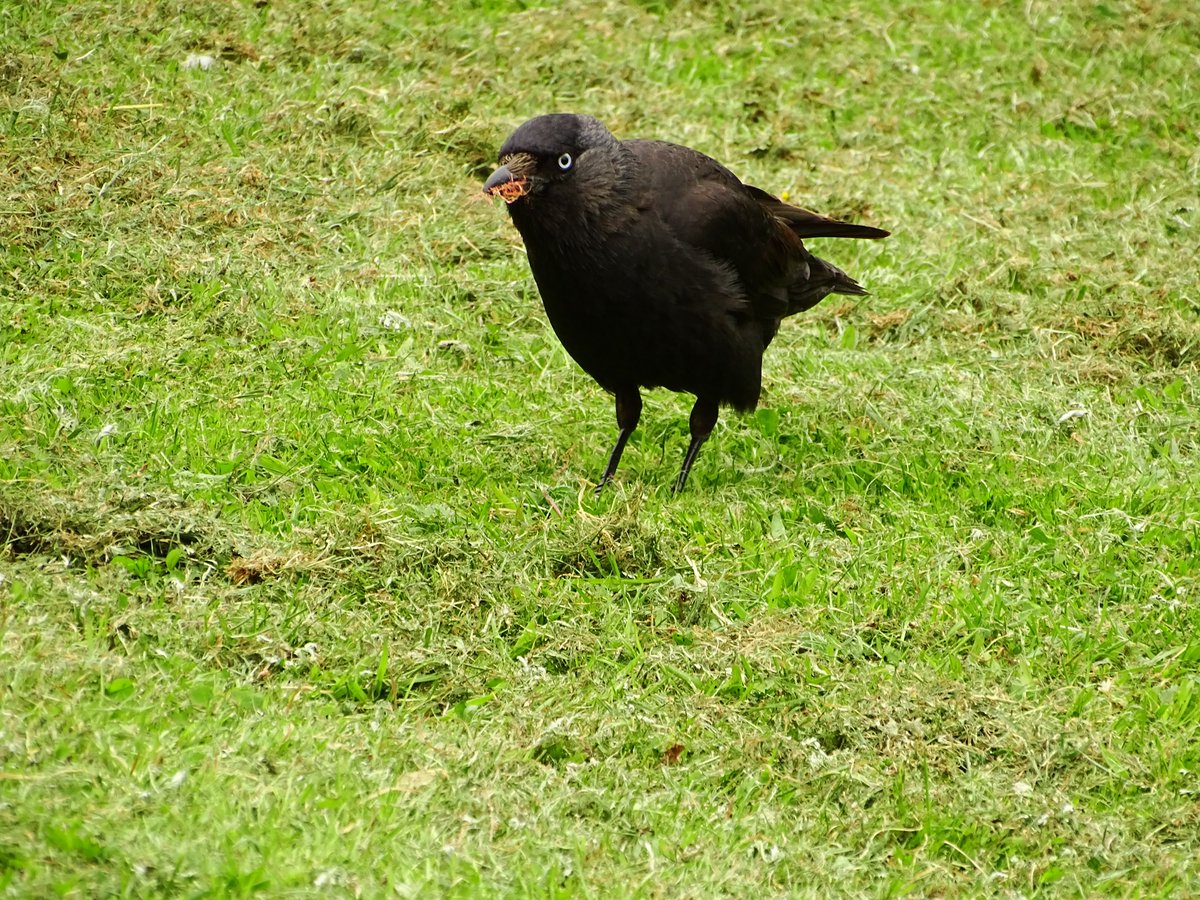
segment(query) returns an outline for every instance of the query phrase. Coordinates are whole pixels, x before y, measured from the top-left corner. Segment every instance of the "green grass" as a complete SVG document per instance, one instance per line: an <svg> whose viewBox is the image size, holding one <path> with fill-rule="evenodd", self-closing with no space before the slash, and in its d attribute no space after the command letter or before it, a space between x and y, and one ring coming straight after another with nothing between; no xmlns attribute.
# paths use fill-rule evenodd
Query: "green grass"
<svg viewBox="0 0 1200 900"><path fill-rule="evenodd" d="M32 2L0 8L0 892L15 896L676 896L1033 894L1183 896L1200 892L1200 154L1200 11L1190 2L984 3L447 3ZM589 493L615 435L610 400L572 365L551 333L505 211L475 197L505 135L525 117L554 109L594 113L621 136L660 136L704 149L754 183L823 212L893 229L889 241L814 243L873 292L852 304L835 298L786 324L767 356L763 405L753 417L724 416L681 497L669 492L686 444L689 398L653 392L616 480L599 500ZM212 68L185 67L189 54L213 56Z"/></svg>

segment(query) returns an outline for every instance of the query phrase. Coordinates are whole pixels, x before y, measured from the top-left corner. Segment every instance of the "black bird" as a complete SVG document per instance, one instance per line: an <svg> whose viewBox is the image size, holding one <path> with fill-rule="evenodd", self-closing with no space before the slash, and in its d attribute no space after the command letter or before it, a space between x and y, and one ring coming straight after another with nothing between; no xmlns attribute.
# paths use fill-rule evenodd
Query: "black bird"
<svg viewBox="0 0 1200 900"><path fill-rule="evenodd" d="M570 355L602 387L614 395L619 434L596 492L612 477L643 409L639 388L660 386L697 396L690 417L691 439L674 489L682 490L698 451L715 426L722 403L747 413L756 407L761 390L761 359L783 318L812 307L830 293L863 295L863 288L840 269L808 252L801 239L813 237L884 238L888 231L838 221L789 205L760 189L743 183L724 166L694 149L661 141L616 139L599 120L585 115L558 114L536 117L519 126L501 146L498 167L485 182L483 192L503 198L526 247L528 260L552 327Z"/></svg>

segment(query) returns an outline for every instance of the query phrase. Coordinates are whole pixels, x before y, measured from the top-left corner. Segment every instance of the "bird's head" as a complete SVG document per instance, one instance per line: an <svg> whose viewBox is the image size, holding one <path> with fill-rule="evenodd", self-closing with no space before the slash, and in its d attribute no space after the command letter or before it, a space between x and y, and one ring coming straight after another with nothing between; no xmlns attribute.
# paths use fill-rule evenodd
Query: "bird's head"
<svg viewBox="0 0 1200 900"><path fill-rule="evenodd" d="M519 126L506 140L499 153L499 166L483 184L483 193L503 198L510 206L527 198L571 194L575 180L612 166L612 151L620 144L597 119L589 116L570 114L552 114L534 118Z"/></svg>

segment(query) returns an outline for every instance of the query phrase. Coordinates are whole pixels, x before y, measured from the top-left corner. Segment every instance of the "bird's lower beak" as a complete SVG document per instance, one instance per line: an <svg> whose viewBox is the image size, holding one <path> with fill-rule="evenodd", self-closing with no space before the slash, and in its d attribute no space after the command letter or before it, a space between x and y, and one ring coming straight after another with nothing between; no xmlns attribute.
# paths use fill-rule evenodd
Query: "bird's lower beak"
<svg viewBox="0 0 1200 900"><path fill-rule="evenodd" d="M488 178L485 182L482 189L485 194L500 197L510 204L529 193L532 188L530 178L521 172L522 165L509 163L499 166ZM524 162L519 153L511 158L518 163ZM519 170L514 173L513 168Z"/></svg>

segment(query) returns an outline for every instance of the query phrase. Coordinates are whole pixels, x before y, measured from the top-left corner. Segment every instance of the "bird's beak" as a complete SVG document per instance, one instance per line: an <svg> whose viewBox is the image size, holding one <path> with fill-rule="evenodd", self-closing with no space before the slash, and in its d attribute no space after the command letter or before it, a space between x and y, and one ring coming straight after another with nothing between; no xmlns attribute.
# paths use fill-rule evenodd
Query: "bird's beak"
<svg viewBox="0 0 1200 900"><path fill-rule="evenodd" d="M502 165L493 172L484 183L483 190L486 193L491 194L497 191L501 186L514 180L514 176L510 170L506 165Z"/></svg>
<svg viewBox="0 0 1200 900"><path fill-rule="evenodd" d="M507 203L511 204L521 197L531 192L533 186L529 173L534 163L534 159L526 154L515 154L506 158L503 162L486 180L482 189L485 194L501 197Z"/></svg>
<svg viewBox="0 0 1200 900"><path fill-rule="evenodd" d="M511 204L528 192L529 183L527 178L514 175L508 166L501 164L489 177L484 183L483 193L501 197L507 204Z"/></svg>

